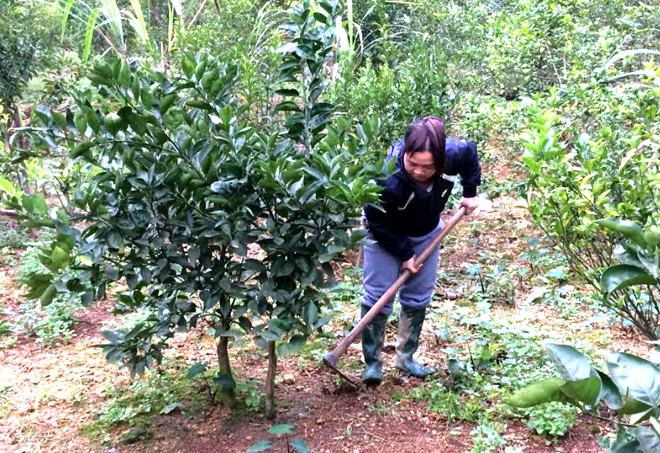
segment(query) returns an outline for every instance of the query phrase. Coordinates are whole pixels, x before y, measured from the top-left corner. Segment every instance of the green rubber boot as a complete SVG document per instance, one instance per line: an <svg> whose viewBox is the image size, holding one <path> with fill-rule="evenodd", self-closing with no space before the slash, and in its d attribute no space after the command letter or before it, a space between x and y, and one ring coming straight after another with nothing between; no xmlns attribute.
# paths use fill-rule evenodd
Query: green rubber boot
<svg viewBox="0 0 660 453"><path fill-rule="evenodd" d="M368 386L375 386L380 384L383 380L381 351L383 346L388 315L379 313L367 327L362 331L362 350L365 363L365 370L362 377L362 382ZM363 305L361 307L361 315L363 318L370 308Z"/></svg>
<svg viewBox="0 0 660 453"><path fill-rule="evenodd" d="M418 309L402 306L400 315L396 349L396 367L403 371L407 375L411 375L417 378L423 378L435 372L436 369L419 364L413 357L418 348L419 340L426 312L426 308Z"/></svg>

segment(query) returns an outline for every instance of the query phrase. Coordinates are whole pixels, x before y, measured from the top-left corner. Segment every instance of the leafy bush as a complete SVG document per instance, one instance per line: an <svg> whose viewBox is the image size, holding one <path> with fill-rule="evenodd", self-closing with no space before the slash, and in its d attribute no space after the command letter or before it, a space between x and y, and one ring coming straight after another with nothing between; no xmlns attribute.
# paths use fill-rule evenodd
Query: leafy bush
<svg viewBox="0 0 660 453"><path fill-rule="evenodd" d="M660 332L660 307L657 302L660 298L660 229L656 226L651 226L645 231L638 225L632 222L615 219L605 219L598 222L608 229L624 236L627 240L615 247L614 254L623 264L611 266L602 273L601 282L606 300L615 306L618 312L630 320L648 337L652 339L657 339Z"/></svg>
<svg viewBox="0 0 660 453"><path fill-rule="evenodd" d="M614 263L612 254L617 242L615 235L605 235L594 222L609 217L625 218L644 226L656 224L660 195L658 188L658 172L653 170L660 162L655 151L658 146L657 110L648 107L660 94L660 88L649 90L631 84L616 88L592 85L555 92L549 103L553 110L544 110L533 105L529 131L521 136L526 149L523 159L529 174L528 187L528 206L533 220L566 256L569 268L597 291L601 291L599 274ZM624 291L623 298L616 300L604 298L604 303L640 327L655 324L653 320L636 320L627 313L635 303L636 297L629 291ZM643 334L655 339L653 329L643 328Z"/></svg>
<svg viewBox="0 0 660 453"><path fill-rule="evenodd" d="M660 413L660 368L655 364L640 357L625 353L609 353L606 358L609 375L592 367L587 358L572 346L546 343L546 348L561 377L555 377L534 383L508 398L507 403L513 406L525 408L532 407L551 402L568 403L589 414L598 415L603 404L616 413L618 419L611 421L619 425L619 434L615 442L608 447L611 452L623 451L625 444L626 451L644 453L655 451L660 447L660 433L658 419ZM647 420L651 421L651 426L642 425Z"/></svg>
<svg viewBox="0 0 660 453"><path fill-rule="evenodd" d="M380 144L387 146L402 138L406 129L412 121L430 115L441 117L448 117L453 101L449 91L445 59L439 52L420 41L416 41L410 50L416 55L416 59L403 61L393 67L368 65L357 68L349 58L340 59L341 70L337 80L331 87L330 98L348 118L361 117L372 114L378 115L382 122Z"/></svg>

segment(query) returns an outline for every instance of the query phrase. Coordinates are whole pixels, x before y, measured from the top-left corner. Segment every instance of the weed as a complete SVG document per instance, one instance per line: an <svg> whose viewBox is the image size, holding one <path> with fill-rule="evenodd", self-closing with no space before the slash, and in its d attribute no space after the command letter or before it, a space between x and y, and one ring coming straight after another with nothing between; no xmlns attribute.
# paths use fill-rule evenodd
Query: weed
<svg viewBox="0 0 660 453"><path fill-rule="evenodd" d="M283 443L286 447L286 452L290 453L294 451L301 452L310 452L306 442L299 437L295 437L290 443L289 434L293 434L293 426L286 424L279 424L271 427L268 431L268 433L276 437L270 436L278 445ZM271 449L273 447L270 439L262 439L255 443L248 449L248 453L253 453L260 452ZM284 451L283 449L279 449L276 451Z"/></svg>
<svg viewBox="0 0 660 453"><path fill-rule="evenodd" d="M256 387L247 383L241 382L237 382L236 392L239 400L239 408L252 412L256 412L260 410L264 396L264 392L260 390Z"/></svg>
<svg viewBox="0 0 660 453"><path fill-rule="evenodd" d="M392 408L383 401L379 400L367 406L367 412L374 415L382 416L386 416L392 414Z"/></svg>
<svg viewBox="0 0 660 453"><path fill-rule="evenodd" d="M0 220L0 249L17 249L24 248L26 243L28 242L28 238L27 231L21 228L4 221Z"/></svg>
<svg viewBox="0 0 660 453"><path fill-rule="evenodd" d="M36 337L36 342L41 345L51 347L57 344L68 344L73 337L74 333L71 327L76 320L73 315L75 311L81 308L81 304L62 297L56 297L51 304L45 307L40 307L38 301L28 301L23 303L19 308L21 313L16 319L16 327L27 335Z"/></svg>
<svg viewBox="0 0 660 453"><path fill-rule="evenodd" d="M86 426L84 430L89 437L97 439L104 437L110 428L120 426L141 427L150 425L154 418L173 405L185 401L184 411L196 412L204 407L206 401L203 394L197 391L185 377L186 370L175 372L151 372L127 385L114 386L109 380L103 391L105 398L105 402L96 412L97 420L91 424Z"/></svg>
<svg viewBox="0 0 660 453"><path fill-rule="evenodd" d="M12 391L11 386L4 385L0 387L0 419L5 418L9 413L11 409L11 404L10 395Z"/></svg>
<svg viewBox="0 0 660 453"><path fill-rule="evenodd" d="M419 402L427 402L427 411L445 415L449 421L456 420L477 421L483 411L480 399L477 397L465 394L461 395L447 389L439 382L430 382L423 387L419 387L412 392L412 397Z"/></svg>
<svg viewBox="0 0 660 453"><path fill-rule="evenodd" d="M557 402L551 402L534 407L528 411L529 419L526 423L526 426L533 430L538 434L550 438L552 442L556 442L557 438L566 434L570 428L574 426L577 420L577 409L569 405Z"/></svg>
<svg viewBox="0 0 660 453"><path fill-rule="evenodd" d="M502 423L488 422L489 421L480 423L471 433L473 440L473 447L470 451L470 453L495 453L498 449L506 444L506 439L501 435L506 429L506 424Z"/></svg>

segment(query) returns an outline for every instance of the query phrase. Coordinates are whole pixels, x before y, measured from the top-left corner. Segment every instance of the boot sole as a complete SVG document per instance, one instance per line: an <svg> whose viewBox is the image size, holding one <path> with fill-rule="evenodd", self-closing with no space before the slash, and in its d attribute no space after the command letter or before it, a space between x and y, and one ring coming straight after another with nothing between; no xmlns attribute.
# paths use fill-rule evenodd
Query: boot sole
<svg viewBox="0 0 660 453"><path fill-rule="evenodd" d="M364 384L367 386L372 387L380 385L382 383L382 379L372 378L362 379L363 384Z"/></svg>

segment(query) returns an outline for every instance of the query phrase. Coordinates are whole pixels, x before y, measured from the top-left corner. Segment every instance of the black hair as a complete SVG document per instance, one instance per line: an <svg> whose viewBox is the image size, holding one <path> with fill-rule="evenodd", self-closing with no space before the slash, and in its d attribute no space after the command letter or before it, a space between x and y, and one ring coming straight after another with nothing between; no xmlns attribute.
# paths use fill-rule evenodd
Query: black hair
<svg viewBox="0 0 660 453"><path fill-rule="evenodd" d="M443 173L445 158L445 127L444 122L441 118L430 116L416 121L408 128L404 137L404 143L403 154L413 154L417 152L429 151L433 154L436 171L439 175Z"/></svg>

